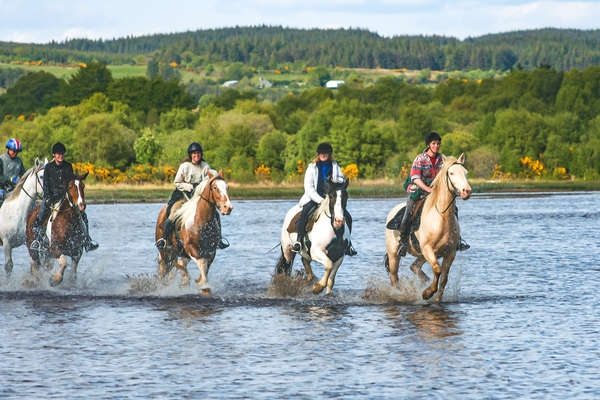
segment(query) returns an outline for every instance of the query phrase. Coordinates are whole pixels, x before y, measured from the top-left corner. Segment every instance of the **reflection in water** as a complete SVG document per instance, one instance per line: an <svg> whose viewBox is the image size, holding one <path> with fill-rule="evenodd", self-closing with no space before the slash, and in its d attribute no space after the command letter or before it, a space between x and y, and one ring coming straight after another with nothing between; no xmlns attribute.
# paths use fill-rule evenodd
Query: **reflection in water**
<svg viewBox="0 0 600 400"><path fill-rule="evenodd" d="M447 309L441 305L426 305L408 309L400 306L388 307L384 309L385 314L389 316L391 321L397 329L405 330L407 327L404 321L408 320L416 330L417 335L424 340L430 342L449 337L462 335L462 331L457 326L458 322L458 318L455 313Z"/></svg>
<svg viewBox="0 0 600 400"><path fill-rule="evenodd" d="M347 312L347 306L343 305L329 305L325 306L315 305L301 305L301 306L293 308L290 313L291 316L304 322L334 322L346 316Z"/></svg>
<svg viewBox="0 0 600 400"><path fill-rule="evenodd" d="M178 320L184 323L184 327L187 328L191 327L198 322L205 322L211 316L222 313L223 309L219 307L203 307L179 305L173 305L173 308L166 309L168 317L165 319L169 321ZM158 310L163 312L163 309Z"/></svg>

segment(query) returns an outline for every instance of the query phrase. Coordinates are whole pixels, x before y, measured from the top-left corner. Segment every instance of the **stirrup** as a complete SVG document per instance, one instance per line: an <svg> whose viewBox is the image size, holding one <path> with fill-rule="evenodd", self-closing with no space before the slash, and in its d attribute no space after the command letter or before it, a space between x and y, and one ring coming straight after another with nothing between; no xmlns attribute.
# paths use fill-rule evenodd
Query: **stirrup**
<svg viewBox="0 0 600 400"><path fill-rule="evenodd" d="M166 248L167 243L165 239L164 238L160 238L156 243L156 247L159 249L163 249Z"/></svg>
<svg viewBox="0 0 600 400"><path fill-rule="evenodd" d="M29 247L30 251L31 250L37 251L41 249L41 245L39 240L35 239L37 240L33 240Z"/></svg>
<svg viewBox="0 0 600 400"><path fill-rule="evenodd" d="M221 238L217 246L220 249L224 249L229 247L230 245L229 241L225 238Z"/></svg>
<svg viewBox="0 0 600 400"><path fill-rule="evenodd" d="M358 253L351 244L346 248L345 253L345 254L352 257L352 256L356 256Z"/></svg>

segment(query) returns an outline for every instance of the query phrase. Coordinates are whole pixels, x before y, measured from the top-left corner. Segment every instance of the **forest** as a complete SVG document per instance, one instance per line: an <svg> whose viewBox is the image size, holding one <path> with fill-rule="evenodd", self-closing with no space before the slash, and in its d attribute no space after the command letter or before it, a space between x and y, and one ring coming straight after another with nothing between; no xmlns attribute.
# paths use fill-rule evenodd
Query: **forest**
<svg viewBox="0 0 600 400"><path fill-rule="evenodd" d="M97 180L109 182L141 182L151 180L170 179L191 141L200 141L205 149L204 158L215 168L222 169L228 178L241 182L262 180L294 182L300 180L305 165L313 160L318 142L330 141L335 149L334 155L351 178L398 178L405 175L416 154L424 149L424 138L429 131L437 131L443 138L441 152L450 155L466 154L470 176L497 179L509 178L598 179L600 175L600 66L564 72L546 65L531 71L514 69L502 77L477 80L449 79L433 86L411 84L386 76L373 83L354 80L335 90L317 87L296 93L292 92L274 101L262 98L257 91L224 89L217 95L203 96L201 101L188 93L178 80L143 76L114 79L104 63L92 62L81 67L67 81L42 71L23 75L0 98L0 140L16 137L24 143L23 159L30 166L35 157L49 156L52 143L62 141L68 148L67 158L90 171Z"/></svg>
<svg viewBox="0 0 600 400"><path fill-rule="evenodd" d="M100 61L106 64L137 64L151 61L173 63L186 68L202 68L218 62L240 62L255 68L276 68L285 64L352 68L423 69L451 71L458 70L488 70L507 71L514 67L531 70L541 65L548 65L560 71L566 71L600 65L600 30L540 29L493 34L461 40L443 36L404 35L384 37L364 29L295 29L278 26L257 26L199 30L177 33L118 38L109 40L72 39L62 42L52 42L45 44L31 44L0 42L0 62L8 63L28 61L64 64L68 63Z"/></svg>

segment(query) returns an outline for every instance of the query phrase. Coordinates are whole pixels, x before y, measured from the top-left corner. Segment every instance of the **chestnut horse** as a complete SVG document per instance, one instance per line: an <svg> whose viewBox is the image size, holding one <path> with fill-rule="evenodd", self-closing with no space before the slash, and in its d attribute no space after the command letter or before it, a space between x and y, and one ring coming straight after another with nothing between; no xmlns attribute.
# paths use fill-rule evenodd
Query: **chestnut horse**
<svg viewBox="0 0 600 400"><path fill-rule="evenodd" d="M200 271L200 275L196 282L201 289L202 294L209 295L210 291L208 284L207 274L216 254L216 249L221 237L221 228L217 209L224 215L230 214L233 208L228 193L228 186L224 178L215 171L210 169L208 178L197 186L191 198L177 209L172 211L170 218L174 221L176 228L168 240L169 244L163 249L159 249L159 276L163 280L174 266L181 271L182 277L181 285L189 285L189 275L186 266L191 258L195 261ZM161 209L158 216L155 233L156 241L162 237L164 222L166 218L166 204ZM178 206L176 202L174 209Z"/></svg>
<svg viewBox="0 0 600 400"><path fill-rule="evenodd" d="M432 191L426 198L423 205L420 225L409 242L409 253L417 258L411 266L412 272L419 277L422 282L426 282L430 279L421 269L425 261L431 264L434 277L429 287L423 291L422 296L426 300L436 294L435 302L441 301L451 265L455 257L460 238L460 229L454 203L457 196L467 201L471 194L471 188L467 179L467 171L464 166L464 153L458 159L444 156L442 168L432 183ZM400 232L386 228L386 248L385 265L389 272L391 282L394 286L398 281L398 269L400 257L398 251L400 244ZM401 203L393 208L389 213L386 220L386 225L405 204ZM443 258L442 266L438 263L438 258ZM413 242L415 237L419 243Z"/></svg>
<svg viewBox="0 0 600 400"><path fill-rule="evenodd" d="M341 183L335 183L328 180L325 184L326 196L313 215L314 224L307 237L311 244L310 250L304 244L300 253L305 270L307 280L312 281L314 277L310 263L313 260L317 261L325 267L325 272L322 278L312 286L312 290L315 294L320 293L325 287L327 296L331 293L335 280L336 274L344 258L345 251L350 242L350 235L349 222L344 219L344 212L348 196L347 192L348 180ZM275 269L275 274L284 273L290 276L295 255L291 248L297 237L297 231L294 229L298 214L302 211L302 207L295 205L287 213L284 219L281 234L281 253Z"/></svg>
<svg viewBox="0 0 600 400"><path fill-rule="evenodd" d="M85 210L86 206L84 191L84 180L88 175L87 173L81 176L77 176L68 183L65 195L59 202L51 206L49 221L46 228L46 234L49 239L49 243L47 248L41 244L40 250L34 250L29 247L35 238L35 234L32 228L41 206L34 208L27 218L26 241L31 259L31 272L35 277L41 265L50 268L50 258L59 259L59 267L56 273L50 278L50 285L55 286L62 282L67 264L67 256L71 258L71 265L73 277L75 279L79 261L83 253L85 234L85 227L80 212Z"/></svg>

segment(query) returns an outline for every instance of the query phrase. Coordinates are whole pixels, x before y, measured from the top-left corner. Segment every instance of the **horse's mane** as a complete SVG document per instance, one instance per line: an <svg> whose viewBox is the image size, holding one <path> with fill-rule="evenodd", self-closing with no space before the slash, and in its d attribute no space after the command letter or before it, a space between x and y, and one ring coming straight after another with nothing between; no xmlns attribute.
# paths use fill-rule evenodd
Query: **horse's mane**
<svg viewBox="0 0 600 400"><path fill-rule="evenodd" d="M445 179L445 176L448 170L458 159L452 156L447 156L445 159L441 169L434 179L431 185L433 191L426 197L431 198L431 202L435 201L439 195L440 191L444 186L441 182Z"/></svg>
<svg viewBox="0 0 600 400"><path fill-rule="evenodd" d="M20 193L21 192L25 182L28 177L35 172L37 172L35 166L33 166L24 173L17 184L16 185L14 190L10 192L11 193L7 196L6 201L9 201L15 199Z"/></svg>
<svg viewBox="0 0 600 400"><path fill-rule="evenodd" d="M319 218L322 213L327 213L325 212L329 211L330 205L330 201L331 199L329 195L325 195L325 200L320 203L318 208L317 209L313 214L313 218L315 221Z"/></svg>
<svg viewBox="0 0 600 400"><path fill-rule="evenodd" d="M184 204L175 212L171 218L177 227L183 222L187 220L188 218L192 218L195 214L198 202L203 192L211 178L203 179L195 189L190 199L184 202ZM209 173L214 176L218 176L218 172L210 168Z"/></svg>

